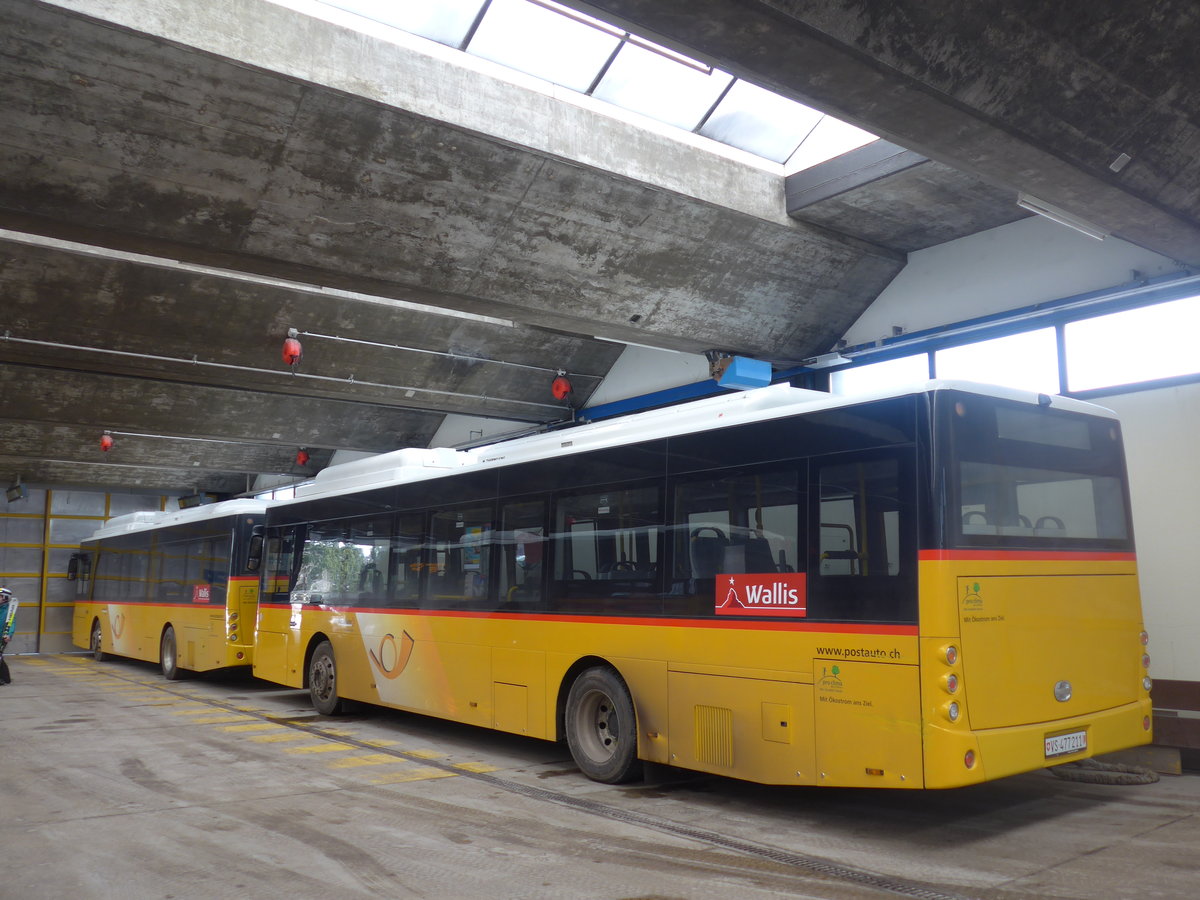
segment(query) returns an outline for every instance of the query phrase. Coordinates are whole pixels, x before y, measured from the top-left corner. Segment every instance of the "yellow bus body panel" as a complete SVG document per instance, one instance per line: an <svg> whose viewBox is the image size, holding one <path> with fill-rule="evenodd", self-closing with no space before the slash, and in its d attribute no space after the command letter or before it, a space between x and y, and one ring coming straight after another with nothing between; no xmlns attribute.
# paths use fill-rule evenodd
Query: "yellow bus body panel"
<svg viewBox="0 0 1200 900"><path fill-rule="evenodd" d="M1008 557L921 561L923 704L926 786L936 788L961 786L1149 743L1153 735L1144 725L1151 713L1151 700L1142 683L1141 615L1135 563L1131 557L1117 559L1069 554L1021 557L1008 553ZM1080 750L1048 757L1046 739L1065 734L1084 735ZM1071 685L1068 700L1055 699L1059 683ZM949 666L944 655L951 645L958 651L958 662ZM946 680L951 673L958 677L958 691L949 693ZM949 705L958 703L958 721L950 721ZM970 769L964 761L969 750L975 755Z"/></svg>
<svg viewBox="0 0 1200 900"><path fill-rule="evenodd" d="M258 601L257 579L237 577L229 579L226 608L210 605L187 606L183 605L164 606L147 603L111 603L77 602L74 608L72 638L74 646L90 650L92 622L99 620L102 634L102 650L107 653L154 663L160 662L162 632L169 623L175 632L179 668L199 672L252 664L255 649L254 632ZM227 640L228 634L237 634L237 640Z"/></svg>

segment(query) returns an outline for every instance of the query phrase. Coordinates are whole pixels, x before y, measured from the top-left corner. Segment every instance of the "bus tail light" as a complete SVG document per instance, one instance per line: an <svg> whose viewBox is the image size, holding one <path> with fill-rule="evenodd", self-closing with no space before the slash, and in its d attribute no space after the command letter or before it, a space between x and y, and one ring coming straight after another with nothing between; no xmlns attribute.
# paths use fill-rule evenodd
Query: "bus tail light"
<svg viewBox="0 0 1200 900"><path fill-rule="evenodd" d="M1149 654L1144 653L1142 657L1142 664L1144 668L1149 669L1151 661Z"/></svg>
<svg viewBox="0 0 1200 900"><path fill-rule="evenodd" d="M943 649L944 659L947 664L952 666L956 664L958 659L958 651L956 645L948 645Z"/></svg>
<svg viewBox="0 0 1200 900"><path fill-rule="evenodd" d="M1144 630L1140 632L1139 639L1142 646L1147 646L1149 641L1149 634Z"/></svg>
<svg viewBox="0 0 1200 900"><path fill-rule="evenodd" d="M960 711L959 705L956 701L952 701L943 708L946 715L950 722L955 722L959 719Z"/></svg>
<svg viewBox="0 0 1200 900"><path fill-rule="evenodd" d="M1151 720L1150 716L1143 716L1143 729L1146 731L1150 731L1151 725Z"/></svg>
<svg viewBox="0 0 1200 900"><path fill-rule="evenodd" d="M976 754L974 750L970 749L965 752L964 757L964 764L967 769L973 769L976 762Z"/></svg>
<svg viewBox="0 0 1200 900"><path fill-rule="evenodd" d="M1144 689L1148 692L1152 689L1153 683L1152 679L1148 676L1144 676L1142 684Z"/></svg>
<svg viewBox="0 0 1200 900"><path fill-rule="evenodd" d="M957 692L959 685L958 676L954 673L947 673L942 680L943 687L948 693L953 694Z"/></svg>

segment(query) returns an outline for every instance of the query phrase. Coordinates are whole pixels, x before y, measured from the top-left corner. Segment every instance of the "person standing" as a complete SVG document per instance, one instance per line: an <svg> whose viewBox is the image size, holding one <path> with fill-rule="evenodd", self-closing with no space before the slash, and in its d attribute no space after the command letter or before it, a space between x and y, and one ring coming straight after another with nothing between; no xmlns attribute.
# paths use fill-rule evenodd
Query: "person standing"
<svg viewBox="0 0 1200 900"><path fill-rule="evenodd" d="M0 685L9 684L11 680L8 663L2 658L15 629L15 618L18 602L7 587L0 587Z"/></svg>

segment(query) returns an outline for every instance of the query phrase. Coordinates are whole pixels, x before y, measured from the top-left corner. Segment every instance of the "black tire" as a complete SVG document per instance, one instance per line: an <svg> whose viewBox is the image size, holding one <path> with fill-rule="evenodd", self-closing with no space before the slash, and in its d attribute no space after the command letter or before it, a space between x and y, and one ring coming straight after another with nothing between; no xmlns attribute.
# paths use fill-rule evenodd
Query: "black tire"
<svg viewBox="0 0 1200 900"><path fill-rule="evenodd" d="M160 666L164 677L169 681L179 680L182 676L182 671L178 665L177 643L173 626L167 625L162 634L160 642Z"/></svg>
<svg viewBox="0 0 1200 900"><path fill-rule="evenodd" d="M100 662L105 661L109 655L102 650L102 629L98 619L93 622L90 638L90 646L94 660Z"/></svg>
<svg viewBox="0 0 1200 900"><path fill-rule="evenodd" d="M618 674L608 667L597 667L584 671L572 685L567 698L565 724L568 745L573 758L583 774L595 781L611 784L625 783L640 777L642 768L637 756L637 731L636 716L630 691Z"/></svg>
<svg viewBox="0 0 1200 900"><path fill-rule="evenodd" d="M336 665L332 646L329 641L322 641L314 650L310 659L308 670L308 676L310 695L313 705L317 712L323 715L335 715L342 711L342 703L337 694L337 686Z"/></svg>

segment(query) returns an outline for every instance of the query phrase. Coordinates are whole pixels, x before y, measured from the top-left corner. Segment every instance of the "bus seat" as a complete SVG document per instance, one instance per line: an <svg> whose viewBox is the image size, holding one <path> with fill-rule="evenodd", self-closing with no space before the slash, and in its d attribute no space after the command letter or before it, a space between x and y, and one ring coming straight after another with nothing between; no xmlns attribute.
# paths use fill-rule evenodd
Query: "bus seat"
<svg viewBox="0 0 1200 900"><path fill-rule="evenodd" d="M745 543L744 566L744 571L748 573L771 572L778 572L768 538L762 537L752 537L747 539Z"/></svg>
<svg viewBox="0 0 1200 900"><path fill-rule="evenodd" d="M693 578L715 578L724 560L724 553L728 540L724 532L712 526L703 526L692 530L690 536L690 553Z"/></svg>

